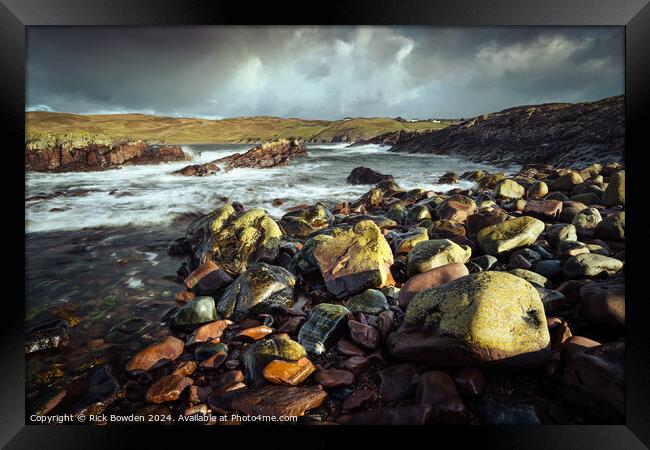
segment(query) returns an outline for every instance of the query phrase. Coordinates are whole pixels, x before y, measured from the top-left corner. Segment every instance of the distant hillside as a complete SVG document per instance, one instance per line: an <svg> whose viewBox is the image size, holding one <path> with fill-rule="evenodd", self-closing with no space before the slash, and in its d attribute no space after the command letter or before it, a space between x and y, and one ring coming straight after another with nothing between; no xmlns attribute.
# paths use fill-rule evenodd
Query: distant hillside
<svg viewBox="0 0 650 450"><path fill-rule="evenodd" d="M624 96L616 96L593 102L573 103L555 103L521 106L476 117L434 132L405 132L389 133L372 138L368 142L392 145L391 151L458 155L475 161L497 163L542 163L576 165L585 165L595 162L623 161L625 127Z"/></svg>
<svg viewBox="0 0 650 450"><path fill-rule="evenodd" d="M437 123L426 121L405 123L391 118L367 118L332 121L269 117L264 116L233 118L218 120L166 117L138 114L82 115L52 112L26 112L26 131L28 135L88 133L105 135L115 142L122 140L140 140L173 144L247 143L271 141L280 138L292 138L315 142L349 142L373 137L383 133L401 130L424 130L444 128L447 123Z"/></svg>

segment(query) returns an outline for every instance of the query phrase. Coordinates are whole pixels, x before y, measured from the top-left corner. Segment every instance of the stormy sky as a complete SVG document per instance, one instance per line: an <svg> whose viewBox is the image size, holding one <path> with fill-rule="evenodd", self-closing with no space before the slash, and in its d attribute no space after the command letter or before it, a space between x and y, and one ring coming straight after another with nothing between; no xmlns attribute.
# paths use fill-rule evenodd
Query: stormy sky
<svg viewBox="0 0 650 450"><path fill-rule="evenodd" d="M623 28L519 28L361 27L176 27L172 28L60 27L28 28L27 51L27 109L89 114L135 112L170 116L219 118L258 115L336 120L347 116L360 117L451 118L470 117L523 104L595 100L624 93Z"/></svg>

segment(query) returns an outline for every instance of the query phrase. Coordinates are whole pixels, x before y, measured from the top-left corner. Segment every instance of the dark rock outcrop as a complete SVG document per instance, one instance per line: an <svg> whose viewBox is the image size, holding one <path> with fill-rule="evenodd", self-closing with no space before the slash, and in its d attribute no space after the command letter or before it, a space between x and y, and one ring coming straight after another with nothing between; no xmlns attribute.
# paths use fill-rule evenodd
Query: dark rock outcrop
<svg viewBox="0 0 650 450"><path fill-rule="evenodd" d="M304 145L300 145L295 141L291 141L283 139L259 145L242 154L237 153L211 162L215 164L224 164L226 169L237 168L267 168L287 165L291 159L308 155Z"/></svg>
<svg viewBox="0 0 650 450"><path fill-rule="evenodd" d="M371 169L367 167L355 167L351 172L347 178L346 181L351 184L355 185L362 184L376 184L384 180L394 180L394 177L392 175L388 175L382 174Z"/></svg>
<svg viewBox="0 0 650 450"><path fill-rule="evenodd" d="M471 160L498 163L538 163L565 164L575 166L587 165L593 162L623 161L625 120L624 113L624 96L616 96L593 102L575 103L553 103L515 107L494 113L482 115L438 131L388 133L374 138L364 143L393 144L391 151L400 152L446 154L465 157Z"/></svg>
<svg viewBox="0 0 650 450"><path fill-rule="evenodd" d="M103 170L126 164L151 164L165 162L189 160L189 156L184 153L180 146L157 145L139 141L112 143L109 138L99 135L79 134L81 135L48 136L30 137L26 140L25 159L25 171L54 172L71 172Z"/></svg>

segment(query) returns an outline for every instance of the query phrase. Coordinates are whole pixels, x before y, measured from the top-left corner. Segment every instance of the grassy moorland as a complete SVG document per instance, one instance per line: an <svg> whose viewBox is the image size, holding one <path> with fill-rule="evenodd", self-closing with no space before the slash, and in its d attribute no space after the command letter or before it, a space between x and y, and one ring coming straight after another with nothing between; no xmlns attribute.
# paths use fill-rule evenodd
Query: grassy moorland
<svg viewBox="0 0 650 450"><path fill-rule="evenodd" d="M270 117L264 116L231 118L219 120L167 117L138 114L82 115L53 112L26 112L26 130L28 136L51 134L59 135L84 133L105 135L114 141L128 139L165 142L171 144L179 144L261 142L282 138L294 138L309 141L326 142L353 141L370 138L389 131L427 129L438 129L446 127L447 123L436 123L428 121L408 122L390 118L358 118L333 121Z"/></svg>

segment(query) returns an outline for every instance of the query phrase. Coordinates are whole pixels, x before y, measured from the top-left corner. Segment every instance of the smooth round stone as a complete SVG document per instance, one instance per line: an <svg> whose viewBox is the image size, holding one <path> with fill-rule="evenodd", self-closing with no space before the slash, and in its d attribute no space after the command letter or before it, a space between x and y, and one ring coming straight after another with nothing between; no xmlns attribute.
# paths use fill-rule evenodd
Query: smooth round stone
<svg viewBox="0 0 650 450"><path fill-rule="evenodd" d="M452 263L464 263L471 257L471 249L466 246L461 246L448 239L435 239L417 243L408 256L407 267L407 273L410 278L420 273L425 272L432 269Z"/></svg>
<svg viewBox="0 0 650 450"><path fill-rule="evenodd" d="M551 189L570 192L577 185L578 185L584 181L578 172L571 171L555 179L550 181L550 185Z"/></svg>
<svg viewBox="0 0 650 450"><path fill-rule="evenodd" d="M546 231L546 235L547 239L551 245L557 245L560 241L567 240L577 241L577 234L576 227L571 224L555 224L548 227Z"/></svg>
<svg viewBox="0 0 650 450"><path fill-rule="evenodd" d="M530 283L534 286L545 287L548 283L548 279L542 275L532 271L523 269L513 269L508 272L510 273L524 279Z"/></svg>
<svg viewBox="0 0 650 450"><path fill-rule="evenodd" d="M593 236L595 229L599 222L601 222L602 218L598 209L589 207L580 211L573 217L572 223L576 228L579 237L588 237Z"/></svg>
<svg viewBox="0 0 650 450"><path fill-rule="evenodd" d="M533 245L545 228L543 221L527 216L523 216L484 228L478 233L477 238L479 244L484 253L495 255L518 248Z"/></svg>
<svg viewBox="0 0 650 450"><path fill-rule="evenodd" d="M265 337L270 334L274 331L272 328L265 325L255 326L256 327L247 328L238 333L235 337L241 340L256 341Z"/></svg>
<svg viewBox="0 0 650 450"><path fill-rule="evenodd" d="M420 378L420 372L416 366L412 364L401 364L388 367L379 372L380 382L379 395L382 399L395 400L405 398L413 394Z"/></svg>
<svg viewBox="0 0 650 450"><path fill-rule="evenodd" d="M343 402L341 406L343 410L350 410L358 408L369 402L373 401L377 398L377 394L373 390L365 388L355 392L351 395Z"/></svg>
<svg viewBox="0 0 650 450"><path fill-rule="evenodd" d="M541 299L544 306L545 313L548 315L553 314L564 308L566 304L566 300L564 295L560 292L553 290L543 288L539 287L536 287Z"/></svg>
<svg viewBox="0 0 650 450"><path fill-rule="evenodd" d="M233 322L229 320L219 320L199 327L187 338L187 346L198 343L207 342L220 339L227 327L233 324Z"/></svg>
<svg viewBox="0 0 650 450"><path fill-rule="evenodd" d="M247 381L248 382L261 378L265 366L273 360L296 361L306 356L305 348L297 342L292 340L287 334L277 334L255 342L242 354L241 361Z"/></svg>
<svg viewBox="0 0 650 450"><path fill-rule="evenodd" d="M609 326L618 327L625 325L625 285L623 281L619 280L613 280L611 281L590 283L584 286L580 289L580 293L585 315L590 322Z"/></svg>
<svg viewBox="0 0 650 450"><path fill-rule="evenodd" d="M581 242L577 241L570 241L562 241L558 244L557 248L559 255L561 259L567 259L573 256L580 254L589 253L589 249L587 245Z"/></svg>
<svg viewBox="0 0 650 450"><path fill-rule="evenodd" d="M365 356L366 352L348 340L346 339L340 339L337 345L337 349L342 353L346 355L353 356Z"/></svg>
<svg viewBox="0 0 650 450"><path fill-rule="evenodd" d="M625 211L621 211L619 212L607 215L602 221L598 223L595 229L595 235L599 238L605 240L624 241L625 237Z"/></svg>
<svg viewBox="0 0 650 450"><path fill-rule="evenodd" d="M189 328L198 326L218 319L214 299L208 296L199 296L181 306L170 318L170 325L175 328Z"/></svg>
<svg viewBox="0 0 650 450"><path fill-rule="evenodd" d="M608 206L621 205L625 205L625 170L614 173L610 178L609 183L602 197L602 204Z"/></svg>
<svg viewBox="0 0 650 450"><path fill-rule="evenodd" d="M159 379L150 386L146 393L146 401L149 403L157 403L155 404L178 400L182 392L189 386L193 384L193 379L179 375L166 375Z"/></svg>
<svg viewBox="0 0 650 450"><path fill-rule="evenodd" d="M423 290L443 284L469 274L469 272L465 264L459 263L452 263L429 270L418 274L410 278L401 288L398 299L400 307L405 308L412 297Z"/></svg>
<svg viewBox="0 0 650 450"><path fill-rule="evenodd" d="M562 263L560 260L552 259L537 262L533 266L533 271L538 274L548 279L553 280L558 280L562 278L563 272Z"/></svg>
<svg viewBox="0 0 650 450"><path fill-rule="evenodd" d="M565 201L569 200L569 198L564 194L560 192L556 191L550 193L544 198L547 199Z"/></svg>
<svg viewBox="0 0 650 450"><path fill-rule="evenodd" d="M291 362L279 360L275 360L269 363L263 370L263 375L266 380L274 384L291 386L295 386L301 383L310 375L315 371L315 367L309 359L304 356L297 361Z"/></svg>
<svg viewBox="0 0 650 450"><path fill-rule="evenodd" d="M527 197L531 199L536 199L541 198L547 195L549 191L548 187L546 183L542 181L537 181L530 186L527 191Z"/></svg>
<svg viewBox="0 0 650 450"><path fill-rule="evenodd" d="M601 255L588 253L590 254L583 254L572 257L567 260L564 265L563 271L566 278L571 279L594 277L605 274L612 275L619 271L623 268L623 263L617 259Z"/></svg>
<svg viewBox="0 0 650 450"><path fill-rule="evenodd" d="M145 371L150 369L163 360L174 360L180 356L184 350L184 344L182 340L172 336L166 336L155 343L137 353L127 364L126 369L128 371L144 370Z"/></svg>
<svg viewBox="0 0 650 450"><path fill-rule="evenodd" d="M413 207L409 210L407 215L406 220L412 222L417 222L424 219L430 219L432 218L431 214L429 210L426 206L422 205L418 205Z"/></svg>
<svg viewBox="0 0 650 450"><path fill-rule="evenodd" d="M354 375L352 372L345 370L330 369L326 370L322 370L315 375L314 382L328 388L332 388L344 386L350 386L354 381Z"/></svg>
<svg viewBox="0 0 650 450"><path fill-rule="evenodd" d="M352 372L357 375L361 374L363 372L368 368L370 364L370 360L368 358L361 356L353 356L343 361L341 365L346 369Z"/></svg>
<svg viewBox="0 0 650 450"><path fill-rule="evenodd" d="M194 355L197 361L202 361L211 357L217 353L221 352L228 353L228 347L226 344L218 342L207 342L198 345L194 351Z"/></svg>
<svg viewBox="0 0 650 450"><path fill-rule="evenodd" d="M434 413L433 420L441 422L448 422L452 423L462 421L466 413L466 408L450 375L443 371L430 371L423 374L420 378L416 391L416 401L419 403L427 403L432 405Z"/></svg>
<svg viewBox="0 0 650 450"><path fill-rule="evenodd" d="M351 312L355 313L360 312L370 314L378 314L382 311L389 309L390 307L385 295L381 291L374 289L369 289L357 295L356 295L348 300L345 305Z"/></svg>

